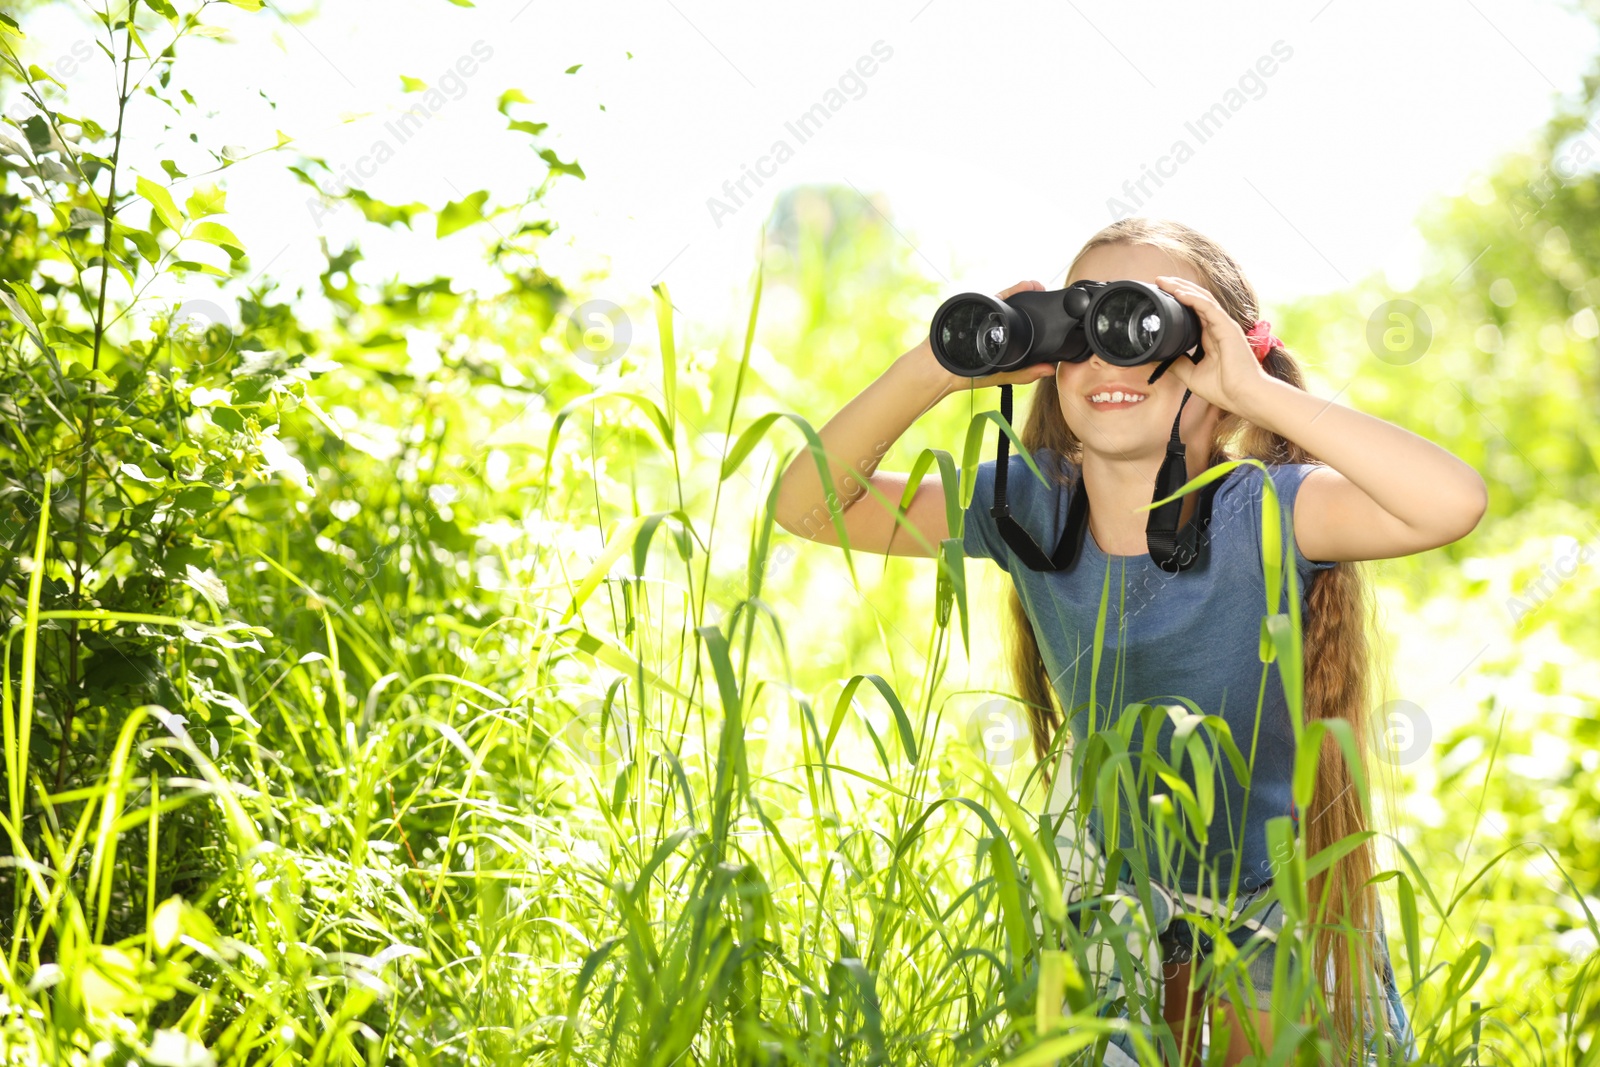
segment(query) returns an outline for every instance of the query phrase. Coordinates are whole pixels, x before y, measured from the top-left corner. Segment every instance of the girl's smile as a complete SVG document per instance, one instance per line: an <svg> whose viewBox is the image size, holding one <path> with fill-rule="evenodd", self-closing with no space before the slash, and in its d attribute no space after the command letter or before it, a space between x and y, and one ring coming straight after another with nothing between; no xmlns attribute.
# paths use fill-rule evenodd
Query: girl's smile
<svg viewBox="0 0 1600 1067"><path fill-rule="evenodd" d="M1120 381L1098 384L1083 396L1092 410L1109 412L1131 408L1143 402L1151 394L1146 390L1141 390L1132 385Z"/></svg>

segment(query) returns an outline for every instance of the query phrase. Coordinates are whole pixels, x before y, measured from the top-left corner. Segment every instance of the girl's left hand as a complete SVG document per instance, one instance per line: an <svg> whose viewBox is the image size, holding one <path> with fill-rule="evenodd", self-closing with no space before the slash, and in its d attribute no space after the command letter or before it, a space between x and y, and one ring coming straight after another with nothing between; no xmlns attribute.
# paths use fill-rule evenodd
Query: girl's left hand
<svg viewBox="0 0 1600 1067"><path fill-rule="evenodd" d="M1274 380L1259 363L1243 331L1206 288L1186 279L1170 276L1157 276L1156 285L1195 311L1202 327L1201 345L1205 356L1196 364L1186 355L1174 360L1168 368L1193 394L1226 411L1239 413L1248 405L1249 399L1261 385Z"/></svg>

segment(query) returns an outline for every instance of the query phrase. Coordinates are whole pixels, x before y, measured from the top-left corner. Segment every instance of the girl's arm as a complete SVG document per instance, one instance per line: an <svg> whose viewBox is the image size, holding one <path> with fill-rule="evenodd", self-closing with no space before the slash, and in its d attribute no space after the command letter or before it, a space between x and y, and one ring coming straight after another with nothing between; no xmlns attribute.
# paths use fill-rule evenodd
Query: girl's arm
<svg viewBox="0 0 1600 1067"><path fill-rule="evenodd" d="M1020 371L972 379L951 374L938 363L927 338L898 358L882 375L844 406L819 431L834 486L842 496L843 522L852 548L883 554L921 556L936 555L940 541L949 536L943 488L936 471L922 480L903 518L913 529L897 529L894 511L909 480L905 474L876 471L884 454L915 420L952 392L989 385L1024 384L1054 373L1054 363L1037 364ZM840 544L811 451L803 447L780 476L775 519L785 531L825 544ZM1023 289L1044 290L1042 282L1022 282L998 294L1001 299ZM865 491L863 481L887 499L887 505Z"/></svg>
<svg viewBox="0 0 1600 1067"><path fill-rule="evenodd" d="M1394 558L1428 550L1462 539L1475 528L1488 508L1485 480L1471 466L1435 443L1382 419L1318 398L1277 379L1267 378L1257 383L1237 414L1294 442L1329 466L1308 473L1295 500L1294 535L1305 557L1315 560L1356 560Z"/></svg>
<svg viewBox="0 0 1600 1067"><path fill-rule="evenodd" d="M1201 321L1205 356L1198 364L1176 359L1171 369L1197 396L1288 439L1329 466L1309 472L1301 484L1294 509L1294 536L1304 557L1318 562L1393 558L1429 550L1463 538L1474 529L1488 508L1487 487L1478 472L1446 449L1389 422L1319 398L1271 376L1256 362L1242 330L1204 287L1182 278L1157 276L1157 284L1196 312Z"/></svg>

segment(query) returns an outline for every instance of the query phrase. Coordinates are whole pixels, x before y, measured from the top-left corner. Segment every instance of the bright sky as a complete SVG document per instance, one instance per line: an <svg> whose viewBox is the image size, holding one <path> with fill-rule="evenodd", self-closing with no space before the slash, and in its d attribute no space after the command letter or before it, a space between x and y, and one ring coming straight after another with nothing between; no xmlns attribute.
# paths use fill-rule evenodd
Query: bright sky
<svg viewBox="0 0 1600 1067"><path fill-rule="evenodd" d="M1126 3L1093 0L1005 5L909 0L870 4L815 0L776 18L770 5L705 0L568 4L491 0L467 9L434 0L340 0L300 27L286 22L284 2L254 14L214 4L206 17L240 32L236 45L193 44L178 63L217 114L211 136L259 150L281 129L337 167L366 168L357 183L381 200L442 202L488 187L492 204L519 203L545 168L493 108L503 89L521 87L533 101L511 114L550 125L543 143L584 166L588 180L563 179L547 205L565 237L546 252L546 269L571 281L584 269L610 274L582 294L635 304L662 278L687 318L703 327L741 322L761 224L778 190L801 182L841 182L886 198L894 226L941 287L994 291L1024 277L1056 284L1077 245L1114 217L1113 196L1140 213L1175 217L1214 235L1242 261L1266 301L1341 287L1375 269L1406 285L1424 253L1410 223L1427 200L1455 191L1541 127L1562 96L1574 96L1597 44L1594 24L1550 0ZM319 268L318 235L334 246L358 233L348 206L326 214L266 155L227 170L233 226L251 248L257 269L302 282ZM498 287L478 261L482 227L435 242L427 216L416 234L364 234L365 275L453 273L461 283ZM59 4L28 16L34 61L48 67L86 36L73 5ZM402 140L387 123L425 97L401 92L400 73L446 89L423 128ZM147 156L163 114L145 99L134 164L160 178L159 157L199 167L182 142ZM816 104L833 107L803 141L790 126ZM724 189L749 169L767 174L735 203ZM103 58L63 81L106 85ZM452 83L449 73L464 57L471 74ZM1223 120L1199 131L1200 117L1215 108ZM381 139L394 154L373 168ZM511 213L495 222L506 233L518 223ZM374 113L344 125L341 114Z"/></svg>

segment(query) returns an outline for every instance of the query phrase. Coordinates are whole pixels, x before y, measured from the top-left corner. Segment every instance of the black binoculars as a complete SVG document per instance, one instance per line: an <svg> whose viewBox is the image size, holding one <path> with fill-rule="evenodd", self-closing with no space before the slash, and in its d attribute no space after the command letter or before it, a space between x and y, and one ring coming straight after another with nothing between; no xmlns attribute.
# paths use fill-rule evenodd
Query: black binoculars
<svg viewBox="0 0 1600 1067"><path fill-rule="evenodd" d="M1128 279L1109 281L1079 281L1059 291L1020 291L1002 300L982 293L961 293L943 302L932 319L930 341L938 362L954 374L970 378L1015 370L1040 362L1081 362L1092 352L1109 363L1124 367L1162 361L1149 380L1153 383L1173 360L1193 348L1192 362L1201 361L1201 325L1195 312L1158 286L1140 281Z"/></svg>

